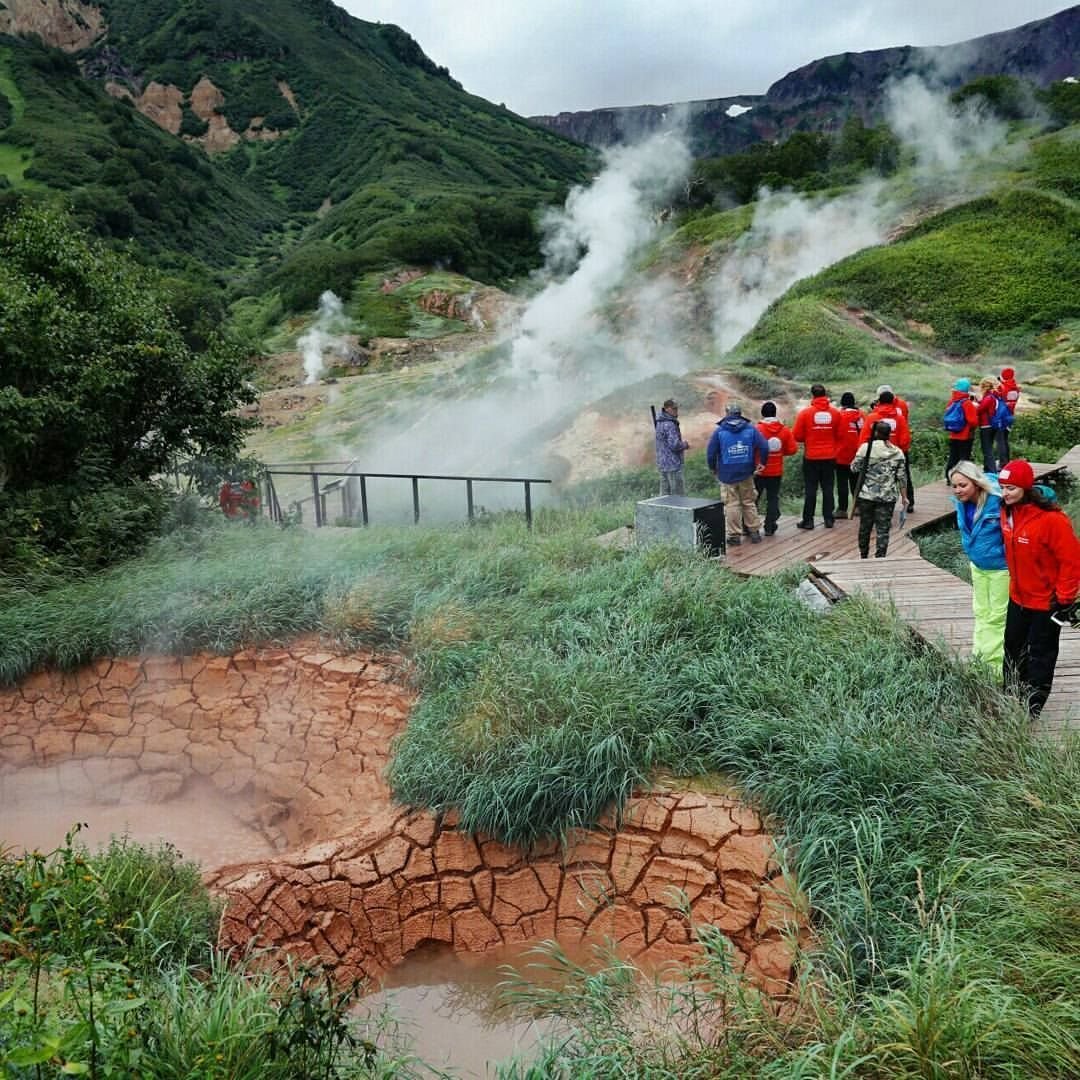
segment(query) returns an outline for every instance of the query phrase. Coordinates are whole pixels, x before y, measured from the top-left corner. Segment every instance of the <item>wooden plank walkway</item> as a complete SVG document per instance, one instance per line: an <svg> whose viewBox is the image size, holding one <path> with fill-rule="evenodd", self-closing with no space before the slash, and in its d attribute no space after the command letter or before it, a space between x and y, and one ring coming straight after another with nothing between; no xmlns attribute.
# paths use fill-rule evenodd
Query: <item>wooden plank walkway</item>
<svg viewBox="0 0 1080 1080"><path fill-rule="evenodd" d="M825 581L827 593L843 596L862 593L890 605L923 637L963 657L970 654L973 629L970 585L922 558L911 532L955 513L945 480L916 489L914 512L908 516L906 528L898 532L895 519L887 558L860 559L857 544L857 520L837 519L832 529L825 529L819 518L813 531L800 531L795 526L796 518L782 518L776 534L753 546L747 542L728 551L725 563L735 572L755 576L771 574L796 565L809 564L812 576ZM1052 692L1038 726L1049 733L1080 729L1080 632L1066 629L1061 636L1061 649ZM1076 447L1055 464L1033 464L1036 475L1041 476L1067 468L1080 477L1080 447Z"/></svg>

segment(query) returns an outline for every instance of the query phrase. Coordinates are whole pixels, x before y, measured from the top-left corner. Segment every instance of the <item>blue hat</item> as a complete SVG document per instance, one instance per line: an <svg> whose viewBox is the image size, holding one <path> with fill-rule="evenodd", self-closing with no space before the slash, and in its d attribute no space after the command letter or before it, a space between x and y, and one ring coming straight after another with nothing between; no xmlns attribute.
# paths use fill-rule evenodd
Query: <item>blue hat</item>
<svg viewBox="0 0 1080 1080"><path fill-rule="evenodd" d="M967 378L960 378L954 383L953 390L967 393L965 392L970 392L971 388L971 381Z"/></svg>

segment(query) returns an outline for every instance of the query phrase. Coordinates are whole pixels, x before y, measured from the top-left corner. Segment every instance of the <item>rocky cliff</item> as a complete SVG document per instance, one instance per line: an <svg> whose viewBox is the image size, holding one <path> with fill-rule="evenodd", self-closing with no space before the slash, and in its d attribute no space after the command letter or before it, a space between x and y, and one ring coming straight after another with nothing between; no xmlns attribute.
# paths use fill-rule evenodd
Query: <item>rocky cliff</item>
<svg viewBox="0 0 1080 1080"><path fill-rule="evenodd" d="M600 147L630 141L658 129L680 110L687 111L692 146L697 154L714 155L738 151L759 140L773 139L791 130L834 130L853 112L868 121L879 120L884 88L891 80L917 73L942 86L957 87L979 75L1005 74L1023 78L1042 86L1066 77L1080 75L1080 4L1047 18L1014 29L947 46L918 48L909 46L823 57L791 72L773 84L765 95L714 99L684 103L607 108L531 118L534 122L583 143Z"/></svg>
<svg viewBox="0 0 1080 1080"><path fill-rule="evenodd" d="M97 5L78 0L4 0L0 5L0 34L38 36L45 44L71 52L87 48L103 34L105 26L104 16Z"/></svg>

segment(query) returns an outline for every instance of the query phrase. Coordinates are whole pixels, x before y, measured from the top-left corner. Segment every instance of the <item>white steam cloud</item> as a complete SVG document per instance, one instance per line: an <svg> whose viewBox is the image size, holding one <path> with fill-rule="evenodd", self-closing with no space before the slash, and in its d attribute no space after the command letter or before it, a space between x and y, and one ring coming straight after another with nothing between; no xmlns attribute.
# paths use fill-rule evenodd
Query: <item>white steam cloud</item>
<svg viewBox="0 0 1080 1080"><path fill-rule="evenodd" d="M549 213L545 220L545 267L535 276L536 291L507 332L508 364L491 378L486 390L460 400L428 400L399 411L392 431L374 430L358 457L366 470L481 475L548 474L541 429L577 415L584 403L657 372L687 370L692 359L679 343L678 288L674 282L653 280L644 285L635 274L634 261L658 233L662 205L686 178L692 158L680 134L659 133L637 146L619 148L607 154L605 168L590 186L574 189L563 209ZM512 505L520 505L520 487L506 495Z"/></svg>
<svg viewBox="0 0 1080 1080"><path fill-rule="evenodd" d="M713 335L718 352L728 352L757 322L768 306L797 282L864 248L884 242L931 193L938 204L968 198L994 182L993 170L985 169L987 161L1005 161L1007 127L974 102L953 106L945 93L931 90L922 79L914 75L890 86L885 100L889 125L916 159L915 191L899 192L896 187L870 176L853 190L835 198L761 192L750 229L740 237L712 280L709 296L713 311Z"/></svg>
<svg viewBox="0 0 1080 1080"><path fill-rule="evenodd" d="M592 378L599 376L597 359L605 356L622 367L628 362L639 369L644 358L654 355L655 341L640 349L634 335L621 328L617 338L598 318L601 307L625 281L634 255L656 234L655 209L686 177L692 161L684 140L673 132L660 133L635 146L620 148L607 154L606 167L591 186L572 191L563 210L549 214L546 223L544 286L522 312L512 346L511 367L515 375L533 377L540 385L549 384L570 367Z"/></svg>
<svg viewBox="0 0 1080 1080"><path fill-rule="evenodd" d="M297 343L302 355L305 374L305 384L313 384L319 379L324 369L324 356L327 351L344 352L346 343L341 335L346 325L341 299L328 289L321 294L316 319L313 325L299 337Z"/></svg>
<svg viewBox="0 0 1080 1080"><path fill-rule="evenodd" d="M917 79L899 83L888 96L893 126L920 163L914 187L871 178L838 198L763 192L755 208L751 227L731 248L700 293L669 276L642 272L636 263L660 230L664 207L688 175L692 159L682 136L671 132L655 134L640 144L609 151L604 169L590 186L573 190L565 206L545 219L545 268L534 277L535 290L502 341L508 355L480 389L467 373L457 393L451 375L437 394L395 402L392 421L371 417L362 448L338 447L365 471L492 475L551 475L545 449L557 433L563 456L590 454L590 447L577 444L574 422L594 401L654 374L680 374L701 365L701 355L687 347L694 323L710 322L717 352L729 351L756 323L766 308L797 282L866 247L881 243L931 197L938 207L958 199L957 188L992 181L994 170L985 168L987 155L1000 157L1005 128L972 109L956 110ZM321 368L322 353L336 306L321 303L319 320L302 341L309 378ZM498 495L489 488L476 494L487 506L520 505L519 486ZM460 518L462 498L456 491L447 494L450 515ZM425 518L435 498L425 486L422 497Z"/></svg>
<svg viewBox="0 0 1080 1080"><path fill-rule="evenodd" d="M912 150L921 169L954 174L973 158L986 158L1004 145L1008 127L980 106L977 99L970 98L958 107L953 105L944 93L933 91L921 77L913 75L891 85L886 93L886 119L892 129L904 144Z"/></svg>
<svg viewBox="0 0 1080 1080"><path fill-rule="evenodd" d="M786 192L762 194L756 206L751 228L740 237L712 280L713 335L718 350L728 352L756 323L768 306L799 280L812 275L856 251L883 242L896 209L883 199L884 183L870 180L851 193L829 200L815 200Z"/></svg>

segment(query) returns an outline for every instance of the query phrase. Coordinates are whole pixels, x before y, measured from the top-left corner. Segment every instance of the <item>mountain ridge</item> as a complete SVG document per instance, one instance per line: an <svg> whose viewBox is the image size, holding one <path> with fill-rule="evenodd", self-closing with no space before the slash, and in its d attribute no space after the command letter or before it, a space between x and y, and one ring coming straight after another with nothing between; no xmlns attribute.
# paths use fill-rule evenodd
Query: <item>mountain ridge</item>
<svg viewBox="0 0 1080 1080"><path fill-rule="evenodd" d="M881 119L881 99L887 81L910 74L920 74L946 89L955 88L979 75L1013 75L1041 86L1080 73L1080 4L1048 17L1005 30L944 46L904 46L836 54L814 60L781 76L761 95L738 95L659 105L620 106L529 117L535 123L587 145L601 147L631 141L658 129L674 110L686 110L692 147L700 157L741 151L758 141L773 141L796 130L835 131L853 113L869 124ZM727 115L732 105L751 110L736 116Z"/></svg>

